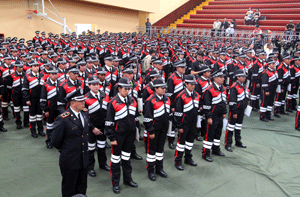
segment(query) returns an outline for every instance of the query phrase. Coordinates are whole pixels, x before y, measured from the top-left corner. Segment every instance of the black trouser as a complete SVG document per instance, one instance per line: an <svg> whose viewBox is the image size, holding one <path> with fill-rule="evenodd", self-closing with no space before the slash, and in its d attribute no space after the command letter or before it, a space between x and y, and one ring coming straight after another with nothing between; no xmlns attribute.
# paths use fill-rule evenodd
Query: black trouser
<svg viewBox="0 0 300 197"><path fill-rule="evenodd" d="M175 130L176 128L174 122L174 118L173 113L170 118L171 122L172 120L172 125L171 132L169 133L167 133L168 138L168 142L173 144L175 139Z"/></svg>
<svg viewBox="0 0 300 197"><path fill-rule="evenodd" d="M14 107L14 112L16 120L16 124L18 125L22 125L21 116L20 114L21 110L21 105L22 107L24 112L24 116L23 121L24 125L28 125L29 121L29 108L26 104L26 102L23 98L22 92L20 91L15 91L13 88L12 90L12 94L11 99L13 103Z"/></svg>
<svg viewBox="0 0 300 197"><path fill-rule="evenodd" d="M154 131L155 137L154 139L150 139L150 137L147 138L148 141L147 146L148 144L147 153L147 160L146 158L147 164L147 173L154 172L154 168L155 166L157 171L163 170L163 161L164 149L164 145L166 140L166 136L168 129L168 121L165 122L164 122L160 129ZM149 137L149 132L148 135Z"/></svg>
<svg viewBox="0 0 300 197"><path fill-rule="evenodd" d="M43 117L42 112L39 101L39 97L38 99L35 98L30 100L31 104L29 107L29 115L30 129L31 133L36 133L36 124L38 128L38 133L43 132L43 121L42 123Z"/></svg>
<svg viewBox="0 0 300 197"><path fill-rule="evenodd" d="M135 139L135 131L131 131L129 135L129 133L123 134L116 134L116 137L117 145L112 145L111 148L111 161L110 165L111 169L111 177L112 185L115 186L119 186L120 176L120 163L122 159L123 177L124 182L127 182L132 181L131 172L132 174L132 167L130 161L130 157L132 149L133 144Z"/></svg>
<svg viewBox="0 0 300 197"><path fill-rule="evenodd" d="M295 124L295 128L300 128L300 100L299 103L297 110Z"/></svg>
<svg viewBox="0 0 300 197"><path fill-rule="evenodd" d="M192 151L194 141L195 137L196 126L197 120L197 116L193 117L188 117L192 119L190 123L191 124L184 124L183 127L183 133L178 132L178 141L175 152L175 158L174 156L175 161L175 165L182 165L182 159L184 152L185 154L185 160L187 161L191 161L192 157L191 151Z"/></svg>
<svg viewBox="0 0 300 197"><path fill-rule="evenodd" d="M236 113L237 115L237 119L234 119L233 116L234 115L231 110L229 113L229 116L227 128L225 136L225 147L227 146L231 146L232 144L232 140L233 132L235 132L235 139L236 143L240 143L241 137L241 131L244 114L244 110L242 109L238 109Z"/></svg>
<svg viewBox="0 0 300 197"><path fill-rule="evenodd" d="M59 111L56 109L50 109L49 112L49 117L47 118L46 129L47 137L46 142L51 141L52 134L54 125L55 118L59 115L60 115Z"/></svg>
<svg viewBox="0 0 300 197"><path fill-rule="evenodd" d="M71 197L77 194L81 194L85 195L86 194L87 186L87 170L85 167L84 169L72 170L65 168L60 168L61 173L62 177L62 197Z"/></svg>
<svg viewBox="0 0 300 197"><path fill-rule="evenodd" d="M148 151L148 133L145 128L144 133L143 139L144 143L145 152L147 155Z"/></svg>
<svg viewBox="0 0 300 197"><path fill-rule="evenodd" d="M296 109L297 103L297 96L299 85L299 80L300 79L296 78L297 79L294 87L294 89L292 85L291 87L291 91L288 91L287 99L286 104L286 110L296 110L297 108Z"/></svg>
<svg viewBox="0 0 300 197"><path fill-rule="evenodd" d="M212 116L212 121L213 121L212 125L207 124L205 137L203 141L203 150L202 152L203 156L209 156L210 154L210 150L213 149L213 151L218 151L220 148L220 140L222 132L223 122L223 115L221 114L217 115Z"/></svg>
<svg viewBox="0 0 300 197"><path fill-rule="evenodd" d="M4 87L4 90L2 98L2 110L3 116L4 118L8 118L8 107L10 103L11 99L11 92L12 90L6 87Z"/></svg>
<svg viewBox="0 0 300 197"><path fill-rule="evenodd" d="M261 88L256 87L257 83L255 82L254 82L252 87L251 94L251 99L250 106L254 108L259 109L259 101Z"/></svg>
<svg viewBox="0 0 300 197"><path fill-rule="evenodd" d="M95 135L91 130L89 133L89 141L88 145L89 155L89 163L88 170L94 170L95 161L94 154L97 145L98 162L99 166L103 166L105 165L107 160L106 153L105 148L106 150L106 136L105 134L99 135ZM103 132L105 130L103 129L99 129Z"/></svg>
<svg viewBox="0 0 300 197"><path fill-rule="evenodd" d="M269 119L271 118L271 114L273 106L274 100L276 93L276 89L270 89L269 91L269 95L266 95L264 90L262 90L262 100L260 110L260 118L261 120L266 118Z"/></svg>
<svg viewBox="0 0 300 197"><path fill-rule="evenodd" d="M276 94L275 105L274 112L275 116L277 114L283 113L284 111L285 102L287 90L287 86L285 85L281 85L281 90L283 90L283 92L279 93Z"/></svg>

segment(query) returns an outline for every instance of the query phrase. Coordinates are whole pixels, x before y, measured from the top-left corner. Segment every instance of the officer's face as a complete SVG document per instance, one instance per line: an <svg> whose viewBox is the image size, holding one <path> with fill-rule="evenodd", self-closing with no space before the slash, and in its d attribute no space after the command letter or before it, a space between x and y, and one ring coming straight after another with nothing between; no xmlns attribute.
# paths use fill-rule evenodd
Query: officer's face
<svg viewBox="0 0 300 197"><path fill-rule="evenodd" d="M201 55L197 55L197 59L198 61L202 61L203 60L203 56Z"/></svg>
<svg viewBox="0 0 300 197"><path fill-rule="evenodd" d="M220 55L220 59L223 60L225 60L225 55Z"/></svg>
<svg viewBox="0 0 300 197"><path fill-rule="evenodd" d="M222 85L224 82L225 78L223 77L215 77L214 80L218 85Z"/></svg>
<svg viewBox="0 0 300 197"><path fill-rule="evenodd" d="M50 73L49 76L52 81L56 81L57 77L57 74L55 73Z"/></svg>
<svg viewBox="0 0 300 197"><path fill-rule="evenodd" d="M89 87L92 92L96 94L97 94L99 89L100 89L100 87L99 83L94 83L96 84L90 84Z"/></svg>
<svg viewBox="0 0 300 197"><path fill-rule="evenodd" d="M103 74L99 74L97 75L99 80L102 81L106 80L105 79L105 75Z"/></svg>
<svg viewBox="0 0 300 197"><path fill-rule="evenodd" d="M116 67L119 65L119 61L113 61L113 66Z"/></svg>
<svg viewBox="0 0 300 197"><path fill-rule="evenodd" d="M155 66L158 70L162 70L163 69L163 65L161 64L156 64L156 66Z"/></svg>
<svg viewBox="0 0 300 197"><path fill-rule="evenodd" d="M210 77L211 73L212 72L208 71L204 73L203 72L203 77L208 78Z"/></svg>
<svg viewBox="0 0 300 197"><path fill-rule="evenodd" d="M163 96L165 94L166 90L166 88L164 87L157 87L159 88L155 88L155 91L158 96Z"/></svg>
<svg viewBox="0 0 300 197"><path fill-rule="evenodd" d="M5 64L10 65L11 64L11 60L4 60Z"/></svg>
<svg viewBox="0 0 300 197"><path fill-rule="evenodd" d="M300 60L295 60L295 65L299 65L300 64Z"/></svg>
<svg viewBox="0 0 300 197"><path fill-rule="evenodd" d="M83 101L73 101L72 103L74 104L72 106L76 109L80 110L80 111L84 109L85 107L85 102Z"/></svg>
<svg viewBox="0 0 300 197"><path fill-rule="evenodd" d="M194 91L195 87L195 84L187 83L185 83L186 87L190 92Z"/></svg>
<svg viewBox="0 0 300 197"><path fill-rule="evenodd" d="M93 65L93 63L89 62L87 64L87 68L90 69L92 69Z"/></svg>
<svg viewBox="0 0 300 197"><path fill-rule="evenodd" d="M31 67L32 72L37 73L38 73L39 69L39 66L37 65L35 65Z"/></svg>
<svg viewBox="0 0 300 197"><path fill-rule="evenodd" d="M70 79L74 81L77 80L78 76L78 73L69 72Z"/></svg>
<svg viewBox="0 0 300 197"><path fill-rule="evenodd" d="M119 87L118 89L120 94L122 97L126 97L128 95L131 88L127 88L121 87L123 88Z"/></svg>
<svg viewBox="0 0 300 197"><path fill-rule="evenodd" d="M128 80L133 80L133 73L123 73L123 75L124 77L130 79Z"/></svg>
<svg viewBox="0 0 300 197"><path fill-rule="evenodd" d="M241 77L237 77L238 81L242 83L244 83L246 79L246 77L240 76Z"/></svg>
<svg viewBox="0 0 300 197"><path fill-rule="evenodd" d="M85 72L86 70L86 65L81 65L79 68L80 73L81 72Z"/></svg>
<svg viewBox="0 0 300 197"><path fill-rule="evenodd" d="M112 61L106 60L105 59L105 64L110 67L112 66Z"/></svg>
<svg viewBox="0 0 300 197"><path fill-rule="evenodd" d="M179 56L182 60L184 57L184 55L179 55Z"/></svg>
<svg viewBox="0 0 300 197"><path fill-rule="evenodd" d="M23 71L23 67L16 67L17 72L20 73Z"/></svg>
<svg viewBox="0 0 300 197"><path fill-rule="evenodd" d="M275 69L276 66L275 63L270 64L268 65L270 69Z"/></svg>
<svg viewBox="0 0 300 197"><path fill-rule="evenodd" d="M283 60L285 64L286 63L288 66L290 64L291 60L292 59L285 59Z"/></svg>

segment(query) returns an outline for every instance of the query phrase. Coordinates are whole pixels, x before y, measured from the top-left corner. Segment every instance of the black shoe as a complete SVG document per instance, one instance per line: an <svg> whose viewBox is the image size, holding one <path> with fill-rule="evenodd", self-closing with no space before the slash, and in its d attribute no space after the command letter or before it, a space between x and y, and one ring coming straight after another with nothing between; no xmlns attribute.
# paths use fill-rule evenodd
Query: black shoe
<svg viewBox="0 0 300 197"><path fill-rule="evenodd" d="M294 128L299 131L300 131L300 128Z"/></svg>
<svg viewBox="0 0 300 197"><path fill-rule="evenodd" d="M207 156L202 156L203 159L209 162L213 162L213 160L210 156L206 155Z"/></svg>
<svg viewBox="0 0 300 197"><path fill-rule="evenodd" d="M175 149L175 148L174 144L169 142L169 145L168 145L170 149Z"/></svg>
<svg viewBox="0 0 300 197"><path fill-rule="evenodd" d="M1 126L0 131L5 132L7 132L7 128L6 130L3 126L2 128Z"/></svg>
<svg viewBox="0 0 300 197"><path fill-rule="evenodd" d="M282 117L278 114L274 114L275 117L280 118Z"/></svg>
<svg viewBox="0 0 300 197"><path fill-rule="evenodd" d="M93 170L89 170L88 173L91 177L96 177L96 172Z"/></svg>
<svg viewBox="0 0 300 197"><path fill-rule="evenodd" d="M149 171L148 176L151 181L156 181L156 177L154 172L150 172Z"/></svg>
<svg viewBox="0 0 300 197"><path fill-rule="evenodd" d="M113 186L113 191L115 194L119 194L120 193L120 189L119 186Z"/></svg>
<svg viewBox="0 0 300 197"><path fill-rule="evenodd" d="M106 171L110 171L110 167L106 164L104 165L99 166L99 168L105 170Z"/></svg>
<svg viewBox="0 0 300 197"><path fill-rule="evenodd" d="M35 133L31 133L31 135L33 138L37 138L39 136Z"/></svg>
<svg viewBox="0 0 300 197"><path fill-rule="evenodd" d="M260 118L260 121L267 122L269 121L265 118Z"/></svg>
<svg viewBox="0 0 300 197"><path fill-rule="evenodd" d="M164 178L167 178L168 177L167 173L162 170L158 170L157 169L156 174Z"/></svg>
<svg viewBox="0 0 300 197"><path fill-rule="evenodd" d="M29 123L25 124L24 123L24 128L29 128L29 126L30 128Z"/></svg>
<svg viewBox="0 0 300 197"><path fill-rule="evenodd" d="M7 117L3 117L3 120L8 121L10 119Z"/></svg>
<svg viewBox="0 0 300 197"><path fill-rule="evenodd" d="M16 129L17 128L18 129L22 129L23 128L22 125L17 125Z"/></svg>
<svg viewBox="0 0 300 197"><path fill-rule="evenodd" d="M212 151L212 154L219 156L225 156L224 152L223 154L220 150L218 151Z"/></svg>
<svg viewBox="0 0 300 197"><path fill-rule="evenodd" d="M137 188L138 186L138 184L133 181L129 181L131 182L124 182L124 185L128 185L128 186Z"/></svg>
<svg viewBox="0 0 300 197"><path fill-rule="evenodd" d="M198 141L202 141L202 139L200 135L198 136L196 136L196 140Z"/></svg>
<svg viewBox="0 0 300 197"><path fill-rule="evenodd" d="M111 145L106 142L105 147L108 149L112 148L111 147Z"/></svg>
<svg viewBox="0 0 300 197"><path fill-rule="evenodd" d="M46 144L47 149L52 149L53 148L50 142L51 141L47 141Z"/></svg>
<svg viewBox="0 0 300 197"><path fill-rule="evenodd" d="M135 154L131 154L131 158L134 159L139 160L143 160L143 158L139 155L136 153Z"/></svg>
<svg viewBox="0 0 300 197"><path fill-rule="evenodd" d="M291 109L285 111L288 112L293 113L293 110Z"/></svg>
<svg viewBox="0 0 300 197"><path fill-rule="evenodd" d="M42 130L42 132L39 132L40 137L41 136L45 136L45 134Z"/></svg>
<svg viewBox="0 0 300 197"><path fill-rule="evenodd" d="M230 152L234 152L233 151L231 147L231 146L225 146L225 149Z"/></svg>
<svg viewBox="0 0 300 197"><path fill-rule="evenodd" d="M191 159L190 161L186 160L185 159L184 163L192 166L197 166L197 163L195 162Z"/></svg>
<svg viewBox="0 0 300 197"><path fill-rule="evenodd" d="M252 111L257 112L259 110L257 108L253 108Z"/></svg>
<svg viewBox="0 0 300 197"><path fill-rule="evenodd" d="M271 117L266 118L270 121L274 121L275 120Z"/></svg>
<svg viewBox="0 0 300 197"><path fill-rule="evenodd" d="M176 165L174 166L178 169L177 170L183 171L184 169L182 165Z"/></svg>
<svg viewBox="0 0 300 197"><path fill-rule="evenodd" d="M282 111L281 114L285 115L289 115L290 114L284 111Z"/></svg>
<svg viewBox="0 0 300 197"><path fill-rule="evenodd" d="M237 143L234 145L241 148L246 148L248 147L241 142Z"/></svg>

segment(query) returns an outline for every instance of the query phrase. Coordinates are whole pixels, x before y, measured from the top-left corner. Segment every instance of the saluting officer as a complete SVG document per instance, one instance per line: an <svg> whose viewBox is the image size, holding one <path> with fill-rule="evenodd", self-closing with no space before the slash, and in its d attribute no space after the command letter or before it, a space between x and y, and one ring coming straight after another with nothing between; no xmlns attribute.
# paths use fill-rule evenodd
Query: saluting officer
<svg viewBox="0 0 300 197"><path fill-rule="evenodd" d="M87 186L87 168L89 163L88 142L89 128L95 132L99 132L99 129L93 127L89 120L88 114L88 110L85 109L84 98L82 89L78 89L66 97L66 101L70 102L69 108L65 112L58 116L54 123L53 135L51 141L52 146L58 149L60 153L59 165L62 176L62 197L70 197L77 194L86 194Z"/></svg>
<svg viewBox="0 0 300 197"><path fill-rule="evenodd" d="M244 71L239 69L235 71L235 75L236 82L233 83L230 89L229 100L229 116L227 128L225 136L225 149L228 151L232 152L231 146L232 142L233 130L235 133L235 138L236 144L234 144L238 147L245 148L247 147L241 142L241 131L244 114L244 110L245 110L248 104L249 94L249 89L247 88L245 83L246 79L246 73L244 73Z"/></svg>
<svg viewBox="0 0 300 197"><path fill-rule="evenodd" d="M150 97L146 100L144 110L144 124L147 131L148 141L147 146L147 166L148 176L151 181L155 181L156 179L154 172L154 168L156 168L156 173L162 177L167 179L167 174L163 170L163 164L164 146L169 125L168 121L170 112L170 105L171 103L169 98L165 96L166 89L166 85L161 78L153 81L153 87L155 91Z"/></svg>
<svg viewBox="0 0 300 197"><path fill-rule="evenodd" d="M130 159L132 149L136 134L136 122L138 118L137 103L134 98L128 95L129 91L131 88L131 81L127 78L120 78L118 85L118 94L112 99L108 105L106 121L105 122L105 133L111 142L111 177L113 188L113 193L120 193L119 183L120 179L120 168L121 162L123 169L123 176L124 184L128 185L132 187L138 187L138 184L133 181L131 176L132 170Z"/></svg>

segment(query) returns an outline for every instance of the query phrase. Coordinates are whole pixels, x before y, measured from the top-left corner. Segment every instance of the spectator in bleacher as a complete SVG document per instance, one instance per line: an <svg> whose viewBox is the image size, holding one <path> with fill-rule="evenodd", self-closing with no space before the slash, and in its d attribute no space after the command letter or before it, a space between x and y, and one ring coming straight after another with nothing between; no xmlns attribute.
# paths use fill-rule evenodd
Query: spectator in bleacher
<svg viewBox="0 0 300 197"><path fill-rule="evenodd" d="M272 38L268 38L267 41L267 42L264 46L264 48L265 52L267 48L267 44L271 43L273 46L272 42Z"/></svg>
<svg viewBox="0 0 300 197"><path fill-rule="evenodd" d="M233 24L233 28L236 29L237 23L236 24L236 19L232 19L231 24Z"/></svg>
<svg viewBox="0 0 300 197"><path fill-rule="evenodd" d="M299 38L300 32L300 22L298 22L295 27L296 33L296 34Z"/></svg>
<svg viewBox="0 0 300 197"><path fill-rule="evenodd" d="M216 18L216 20L213 24L213 29L211 29L211 37L214 37L214 34L215 32L218 37L219 35L219 34L221 30L220 31L221 23L218 18L217 20Z"/></svg>
<svg viewBox="0 0 300 197"><path fill-rule="evenodd" d="M244 18L244 22L246 26L248 22L248 25L251 25L251 21L253 20L253 12L251 7L250 7L246 14Z"/></svg>
<svg viewBox="0 0 300 197"><path fill-rule="evenodd" d="M224 18L224 20L221 24L221 28L220 26L222 33L224 33L223 37L224 35L225 37L225 32L227 28L229 28L230 25L226 18Z"/></svg>
<svg viewBox="0 0 300 197"><path fill-rule="evenodd" d="M256 9L256 10L253 15L253 21L252 25L258 25L258 22L261 18L261 14L259 10L260 9Z"/></svg>
<svg viewBox="0 0 300 197"><path fill-rule="evenodd" d="M295 30L295 25L294 27L293 21L291 21L286 25L285 30L286 35L293 35Z"/></svg>
<svg viewBox="0 0 300 197"><path fill-rule="evenodd" d="M146 33L149 35L150 35L151 25L150 21L149 23L149 18L147 18L147 22L145 22L146 29Z"/></svg>
<svg viewBox="0 0 300 197"><path fill-rule="evenodd" d="M232 24L230 24L229 28L226 29L226 36L232 36L233 35L235 30L234 29L233 27L235 26Z"/></svg>

